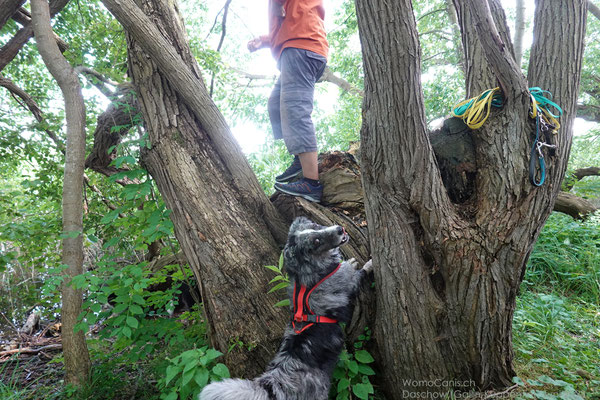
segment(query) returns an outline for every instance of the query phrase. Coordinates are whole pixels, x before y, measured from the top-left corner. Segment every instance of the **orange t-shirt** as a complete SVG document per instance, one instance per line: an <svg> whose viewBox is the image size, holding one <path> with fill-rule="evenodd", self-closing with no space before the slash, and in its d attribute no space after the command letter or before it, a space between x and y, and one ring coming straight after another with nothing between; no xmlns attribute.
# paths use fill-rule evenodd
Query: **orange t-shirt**
<svg viewBox="0 0 600 400"><path fill-rule="evenodd" d="M290 47L308 50L321 55L327 58L329 46L326 38L326 34L324 24L324 13L323 0L269 0L270 24L270 45L273 56L278 60L284 48ZM285 18L281 18L272 14L272 2L283 5L285 10Z"/></svg>

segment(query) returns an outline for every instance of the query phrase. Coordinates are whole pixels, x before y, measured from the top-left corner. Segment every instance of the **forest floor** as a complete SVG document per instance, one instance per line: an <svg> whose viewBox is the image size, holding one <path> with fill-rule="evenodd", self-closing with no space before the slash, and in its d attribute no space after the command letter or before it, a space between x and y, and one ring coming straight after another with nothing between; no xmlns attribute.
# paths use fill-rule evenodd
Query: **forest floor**
<svg viewBox="0 0 600 400"><path fill-rule="evenodd" d="M583 302L577 297L562 296L547 289L541 293L538 288L531 288L519 296L513 327L514 333L515 367L518 376L514 386L502 391L472 394L469 399L600 399L600 366L598 355L600 344L600 305ZM13 354L0 357L0 400L43 400L68 398L83 399L160 399L160 390L155 386L163 368L160 359L176 353L187 344L168 349L151 358L133 363L127 363L127 358L113 357L109 354L102 358L102 346L91 345L94 362L94 373L92 385L83 393L76 393L63 387L63 368L61 350L50 345L60 343L56 337L37 338L33 335L20 343L20 348L48 348L34 353ZM450 394L447 399L466 398ZM13 338L13 346L19 338Z"/></svg>

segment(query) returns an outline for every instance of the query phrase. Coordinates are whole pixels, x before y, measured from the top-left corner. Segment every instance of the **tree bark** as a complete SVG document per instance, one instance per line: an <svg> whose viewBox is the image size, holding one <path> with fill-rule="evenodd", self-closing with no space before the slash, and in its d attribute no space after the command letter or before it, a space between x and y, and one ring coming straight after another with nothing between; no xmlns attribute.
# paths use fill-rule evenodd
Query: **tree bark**
<svg viewBox="0 0 600 400"><path fill-rule="evenodd" d="M444 186L426 130L419 65L420 50L410 1L356 0L357 13L365 70L361 160L367 217L373 256L377 297L376 337L387 396L402 399L407 392L446 391L444 387L418 384L424 381L469 382L462 390L509 386L514 374L511 329L517 291L532 247L551 210L562 180L570 146L573 107L578 91L585 24L585 1L538 1L538 8L545 18L536 17L536 45L531 58L552 69L536 73L536 85L551 91L568 112L562 117L556 157L549 161L547 184L535 189L528 180L529 154L534 126L528 117L529 99L526 80L514 59L503 10L498 1L456 0L465 53L467 90L471 97L499 84L504 94L504 108L493 113L483 127L472 133L476 162L465 169L471 175L464 178L474 182L472 193L456 203ZM552 21L567 21L568 29L550 31ZM546 43L546 56L539 55L536 47L543 49Z"/></svg>
<svg viewBox="0 0 600 400"><path fill-rule="evenodd" d="M133 1L103 0L106 6L127 30L129 67L152 147L143 152L142 161L155 180L168 207L174 211L171 215L176 235L200 285L212 345L227 353L226 361L234 374L252 376L262 371L279 343L286 319L284 310L272 308L277 299L276 294L267 294L270 277L265 265L277 263L280 252L279 244L285 240L286 227L272 204L268 201L221 115L208 95L197 65L187 45L180 16L173 2L161 0Z"/></svg>
<svg viewBox="0 0 600 400"><path fill-rule="evenodd" d="M62 289L62 306L61 319L63 324L62 339L66 373L65 382L80 386L88 381L91 364L83 331L73 332L81 311L82 299L82 291L74 288L69 284L72 278L83 273L83 223L83 178L85 151L85 107L77 75L61 53L56 43L50 24L50 12L47 0L31 0L32 22L39 51L47 67L59 85L64 97L67 128L67 138L62 206L63 210L63 238L62 263L68 266L64 273L64 281Z"/></svg>

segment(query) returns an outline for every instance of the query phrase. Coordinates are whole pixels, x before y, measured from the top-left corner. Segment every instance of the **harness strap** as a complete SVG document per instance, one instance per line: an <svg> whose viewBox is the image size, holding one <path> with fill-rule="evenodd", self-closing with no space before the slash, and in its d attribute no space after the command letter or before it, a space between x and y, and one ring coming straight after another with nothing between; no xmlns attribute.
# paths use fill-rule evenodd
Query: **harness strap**
<svg viewBox="0 0 600 400"><path fill-rule="evenodd" d="M294 282L293 300L294 312L292 318L292 325L295 333L297 334L301 333L316 323L337 323L337 320L329 317L317 315L310 309L309 300L311 294L318 286L338 271L341 266L341 262L332 272L322 279L307 292L307 287L304 285L300 285L300 289L298 292L296 282ZM296 322L309 322L309 324L300 329L296 329Z"/></svg>

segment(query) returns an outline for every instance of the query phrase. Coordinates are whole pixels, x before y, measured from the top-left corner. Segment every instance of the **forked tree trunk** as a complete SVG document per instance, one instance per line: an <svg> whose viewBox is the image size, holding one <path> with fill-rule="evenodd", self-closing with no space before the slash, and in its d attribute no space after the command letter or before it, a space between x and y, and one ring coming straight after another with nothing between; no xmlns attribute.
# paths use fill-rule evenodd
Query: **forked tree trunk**
<svg viewBox="0 0 600 400"><path fill-rule="evenodd" d="M61 320L63 325L61 331L65 369L65 382L81 387L88 381L91 365L83 331L73 332L81 309L83 296L82 291L73 288L70 284L72 278L83 273L83 183L85 148L85 107L77 75L61 53L57 45L51 28L49 7L47 0L31 0L32 23L35 33L39 51L47 67L59 85L64 97L67 128L66 133L67 138L62 200L63 219L63 233L66 237L62 240L62 263L68 266L63 275Z"/></svg>
<svg viewBox="0 0 600 400"><path fill-rule="evenodd" d="M530 78L528 83L514 60L503 10L497 0L455 0L465 48L467 91L473 97L485 89L501 85L504 96L504 107L492 114L483 127L473 133L476 157L473 194L459 204L452 202L443 184L426 129L420 74L420 51L411 1L356 0L365 71L365 94L361 135L363 184L377 291L376 337L387 396L402 399L409 392L448 391L441 381L465 385L455 389L483 389L509 385L514 374L511 329L516 295L532 247L551 209L563 178L570 148L583 49L586 12L586 0L538 1L535 22L535 43L531 55ZM529 153L532 142L533 125L528 116L529 100L527 86L538 86L550 90L565 112L561 120L562 126L556 140L557 156L548 160L547 183L541 188L534 188L528 180ZM556 29L556 21L562 21L560 30Z"/></svg>
<svg viewBox="0 0 600 400"><path fill-rule="evenodd" d="M281 244L287 232L278 214L265 195L221 115L208 95L197 65L188 47L181 18L174 2L165 0L123 0L103 0L105 4L126 29L128 44L129 68L149 136L150 148L143 150L142 162L154 178L171 214L176 236L200 285L212 345L227 353L225 361L235 375L255 375L262 371L271 358L280 340L286 320L284 309L269 307L279 300L276 294L267 294L272 276L264 266L275 264L279 258Z"/></svg>

